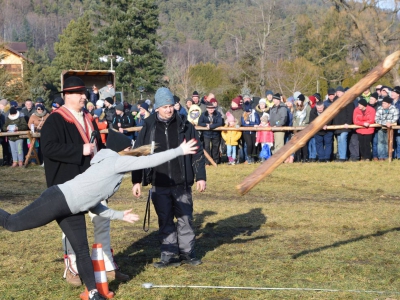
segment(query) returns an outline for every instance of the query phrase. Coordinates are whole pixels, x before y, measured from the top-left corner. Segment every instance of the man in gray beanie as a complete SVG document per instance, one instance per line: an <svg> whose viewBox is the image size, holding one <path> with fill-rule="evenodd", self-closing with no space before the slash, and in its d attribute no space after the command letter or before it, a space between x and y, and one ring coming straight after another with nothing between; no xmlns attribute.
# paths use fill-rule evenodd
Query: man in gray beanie
<svg viewBox="0 0 400 300"><path fill-rule="evenodd" d="M196 258L194 249L195 241L195 235L192 223L193 215L192 186L196 180L196 189L202 193L206 187L205 159L202 145L192 124L182 119L174 108L174 100L173 95L169 89L163 87L158 89L155 95L154 113L144 120L143 126L135 142L135 148L155 142L157 146L154 152L159 152L179 146L183 140L197 139L198 150L196 154L190 155L169 161L152 169L132 171L133 194L138 198L141 194L141 182L145 186L151 183L150 195L158 217L159 229L159 239L161 246L161 260L153 264L155 268L162 268L184 264L195 266L201 264L201 260ZM174 218L178 219L175 225Z"/></svg>

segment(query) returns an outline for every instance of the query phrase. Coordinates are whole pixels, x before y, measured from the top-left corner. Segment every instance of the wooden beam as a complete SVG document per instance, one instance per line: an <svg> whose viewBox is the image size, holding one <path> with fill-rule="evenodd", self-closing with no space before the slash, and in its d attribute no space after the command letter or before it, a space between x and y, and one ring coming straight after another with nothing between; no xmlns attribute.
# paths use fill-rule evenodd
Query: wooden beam
<svg viewBox="0 0 400 300"><path fill-rule="evenodd" d="M287 157L305 145L309 139L313 137L320 129L330 121L343 109L349 104L351 103L368 88L376 82L394 67L398 62L400 58L400 51L397 51L386 57L382 63L377 66L342 96L334 102L319 116L303 130L294 135L290 141L286 144L251 174L242 181L237 187L239 193L243 195L253 188L256 185L264 178L273 172L273 170L283 163Z"/></svg>

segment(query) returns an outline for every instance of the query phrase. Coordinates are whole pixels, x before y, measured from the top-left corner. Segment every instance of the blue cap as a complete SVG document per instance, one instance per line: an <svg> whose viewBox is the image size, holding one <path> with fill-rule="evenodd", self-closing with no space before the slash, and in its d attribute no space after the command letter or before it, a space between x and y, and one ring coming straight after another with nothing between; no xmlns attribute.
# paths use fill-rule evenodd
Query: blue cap
<svg viewBox="0 0 400 300"><path fill-rule="evenodd" d="M270 95L274 95L273 94L272 90L266 90L266 94L265 92L266 96Z"/></svg>
<svg viewBox="0 0 400 300"><path fill-rule="evenodd" d="M103 111L100 107L99 109L95 109L94 111L94 115L98 116L99 118L102 113Z"/></svg>
<svg viewBox="0 0 400 300"><path fill-rule="evenodd" d="M157 89L155 96L155 100L154 109L167 105L173 105L175 104L173 95L169 89L164 87Z"/></svg>

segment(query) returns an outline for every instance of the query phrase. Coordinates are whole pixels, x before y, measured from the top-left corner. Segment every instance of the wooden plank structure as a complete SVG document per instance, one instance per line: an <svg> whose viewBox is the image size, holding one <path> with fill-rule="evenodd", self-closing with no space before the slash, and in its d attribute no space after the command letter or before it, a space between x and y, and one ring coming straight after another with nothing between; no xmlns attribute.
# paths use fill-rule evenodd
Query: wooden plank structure
<svg viewBox="0 0 400 300"><path fill-rule="evenodd" d="M238 192L243 195L253 188L256 185L264 178L273 172L273 170L283 163L286 158L306 144L309 139L313 136L325 125L331 120L343 109L388 72L397 64L400 58L400 51L397 51L386 57L382 63L377 66L342 96L334 102L319 116L303 130L294 135L291 140L280 149L258 168L241 182L237 187Z"/></svg>

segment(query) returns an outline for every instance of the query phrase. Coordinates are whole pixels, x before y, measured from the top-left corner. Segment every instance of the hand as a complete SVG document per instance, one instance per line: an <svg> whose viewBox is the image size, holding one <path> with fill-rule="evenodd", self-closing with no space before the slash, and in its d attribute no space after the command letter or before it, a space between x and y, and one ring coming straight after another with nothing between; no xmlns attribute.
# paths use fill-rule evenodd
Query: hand
<svg viewBox="0 0 400 300"><path fill-rule="evenodd" d="M258 146L258 142L257 143L256 141L255 146Z"/></svg>
<svg viewBox="0 0 400 300"><path fill-rule="evenodd" d="M327 125L324 125L323 128L323 130L326 130L327 129Z"/></svg>
<svg viewBox="0 0 400 300"><path fill-rule="evenodd" d="M197 191L202 192L204 192L206 188L206 181L202 180L198 180L200 181L197 181L196 185L197 189Z"/></svg>
<svg viewBox="0 0 400 300"><path fill-rule="evenodd" d="M123 220L130 223L134 223L134 222L139 220L139 216L137 214L133 214L131 213L132 209L131 209L124 211L124 213Z"/></svg>
<svg viewBox="0 0 400 300"><path fill-rule="evenodd" d="M123 128L119 128L119 132L122 133L124 132L124 129Z"/></svg>
<svg viewBox="0 0 400 300"><path fill-rule="evenodd" d="M210 128L210 124L206 124L206 127L209 129Z"/></svg>
<svg viewBox="0 0 400 300"><path fill-rule="evenodd" d="M391 123L387 122L386 125L386 127L390 128L392 125Z"/></svg>
<svg viewBox="0 0 400 300"><path fill-rule="evenodd" d="M196 139L192 139L188 142L186 142L186 140L183 141L180 146L182 149L184 153L184 155L190 154L194 154L196 153L198 148L197 144L197 140Z"/></svg>
<svg viewBox="0 0 400 300"><path fill-rule="evenodd" d="M88 156L94 153L94 149L95 145L94 143L88 143L83 145L83 154L84 156Z"/></svg>
<svg viewBox="0 0 400 300"><path fill-rule="evenodd" d="M141 188L140 183L137 183L133 185L132 190L133 196L137 197L138 199L141 195Z"/></svg>
<svg viewBox="0 0 400 300"><path fill-rule="evenodd" d="M345 128L348 129L348 124L344 124Z"/></svg>
<svg viewBox="0 0 400 300"><path fill-rule="evenodd" d="M365 122L364 125L364 127L369 127L370 124L367 122Z"/></svg>

